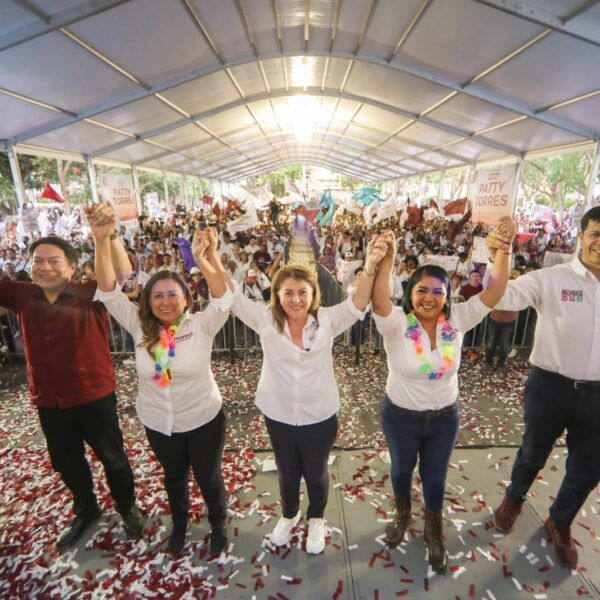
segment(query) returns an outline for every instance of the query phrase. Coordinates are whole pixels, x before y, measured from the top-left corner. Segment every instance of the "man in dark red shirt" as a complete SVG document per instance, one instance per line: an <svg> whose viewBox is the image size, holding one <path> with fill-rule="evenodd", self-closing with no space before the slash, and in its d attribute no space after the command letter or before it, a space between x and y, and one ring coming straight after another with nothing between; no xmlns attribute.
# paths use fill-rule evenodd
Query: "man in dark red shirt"
<svg viewBox="0 0 600 600"><path fill-rule="evenodd" d="M111 494L122 517L128 537L139 537L143 529L143 518L135 503L133 473L123 446L123 438L116 411L115 379L108 339L108 318L104 305L94 300L96 282L72 283L71 279L77 264L77 252L67 241L56 237L46 237L33 242L29 249L32 283L0 281L0 305L16 313L25 350L32 403L37 407L52 464L73 496L73 510L75 517L58 538L57 547L62 550L74 544L88 527L98 519L101 513L93 488L92 474L85 456L85 441L103 464ZM112 243L116 264L122 266L120 276L126 278L129 261L121 241L117 239Z"/></svg>

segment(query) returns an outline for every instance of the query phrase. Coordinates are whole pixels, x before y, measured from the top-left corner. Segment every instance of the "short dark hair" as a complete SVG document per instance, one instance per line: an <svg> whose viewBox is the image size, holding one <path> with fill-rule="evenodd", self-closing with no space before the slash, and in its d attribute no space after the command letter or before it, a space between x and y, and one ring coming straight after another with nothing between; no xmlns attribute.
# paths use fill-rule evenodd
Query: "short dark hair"
<svg viewBox="0 0 600 600"><path fill-rule="evenodd" d="M403 308L406 315L415 310L411 298L413 288L425 277L429 276L437 279L444 284L444 288L446 293L446 303L443 310L444 315L446 319L450 319L451 310L450 303L451 294L452 290L450 277L447 271L441 267L436 265L426 265L417 269L413 274L409 280L403 298Z"/></svg>
<svg viewBox="0 0 600 600"><path fill-rule="evenodd" d="M69 242L62 238L55 236L48 236L39 239L30 244L28 248L28 256L30 260L32 259L35 251L38 246L46 244L53 245L59 248L64 252L66 259L69 264L77 264L78 260L78 255L76 250Z"/></svg>
<svg viewBox="0 0 600 600"><path fill-rule="evenodd" d="M590 222L600 222L600 206L595 206L587 211L583 216L581 222L581 231L584 232L587 228Z"/></svg>

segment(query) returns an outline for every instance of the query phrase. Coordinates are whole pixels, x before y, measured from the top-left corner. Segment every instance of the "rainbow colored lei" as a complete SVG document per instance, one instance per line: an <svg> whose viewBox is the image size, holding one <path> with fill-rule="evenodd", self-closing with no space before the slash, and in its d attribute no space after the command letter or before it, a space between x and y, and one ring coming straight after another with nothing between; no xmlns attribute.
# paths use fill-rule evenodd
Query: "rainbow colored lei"
<svg viewBox="0 0 600 600"><path fill-rule="evenodd" d="M454 361L452 358L456 351L453 343L456 338L456 331L452 326L449 321L445 319L444 315L440 314L438 318L438 323L441 327L442 349L442 361L440 371L434 372L431 364L427 361L422 343L422 332L414 312L412 312L407 315L408 326L405 332L405 337L411 339L414 344L417 357L420 363L419 370L422 373L427 375L429 380L437 380L441 378L445 372L452 368Z"/></svg>
<svg viewBox="0 0 600 600"><path fill-rule="evenodd" d="M173 377L170 370L172 359L175 355L175 349L176 345L175 336L179 329L185 315L183 313L178 319L176 323L165 329L161 328L159 341L154 349L155 365L155 373L152 378L162 387L168 387Z"/></svg>

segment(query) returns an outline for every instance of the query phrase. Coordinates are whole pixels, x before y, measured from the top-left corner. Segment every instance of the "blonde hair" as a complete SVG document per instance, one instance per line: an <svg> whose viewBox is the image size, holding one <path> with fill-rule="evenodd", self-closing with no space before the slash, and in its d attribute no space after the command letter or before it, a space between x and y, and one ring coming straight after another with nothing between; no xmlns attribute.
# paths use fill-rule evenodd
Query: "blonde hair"
<svg viewBox="0 0 600 600"><path fill-rule="evenodd" d="M308 312L316 318L321 299L320 290L316 273L300 264L291 263L282 267L278 270L273 278L271 286L271 295L269 304L279 332L282 333L285 325L286 315L279 298L279 292L284 281L288 278L308 283L312 287L313 293L313 297Z"/></svg>

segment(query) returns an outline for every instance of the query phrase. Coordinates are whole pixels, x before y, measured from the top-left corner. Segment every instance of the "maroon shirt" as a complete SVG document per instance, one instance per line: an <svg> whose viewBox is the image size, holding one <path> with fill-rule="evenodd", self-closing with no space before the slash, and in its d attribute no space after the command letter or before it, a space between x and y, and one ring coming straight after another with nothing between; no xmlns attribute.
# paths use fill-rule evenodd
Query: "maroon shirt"
<svg viewBox="0 0 600 600"><path fill-rule="evenodd" d="M467 300L483 291L483 284L476 287L473 286L469 283L462 287L459 293L465 300Z"/></svg>
<svg viewBox="0 0 600 600"><path fill-rule="evenodd" d="M95 281L69 284L52 305L48 300L41 287L33 283L0 281L0 304L16 313L26 356L31 398L34 406L66 408L90 402L104 397L115 391L115 376L110 353L108 329L109 325L107 312L102 303L93 299L97 285Z"/></svg>

